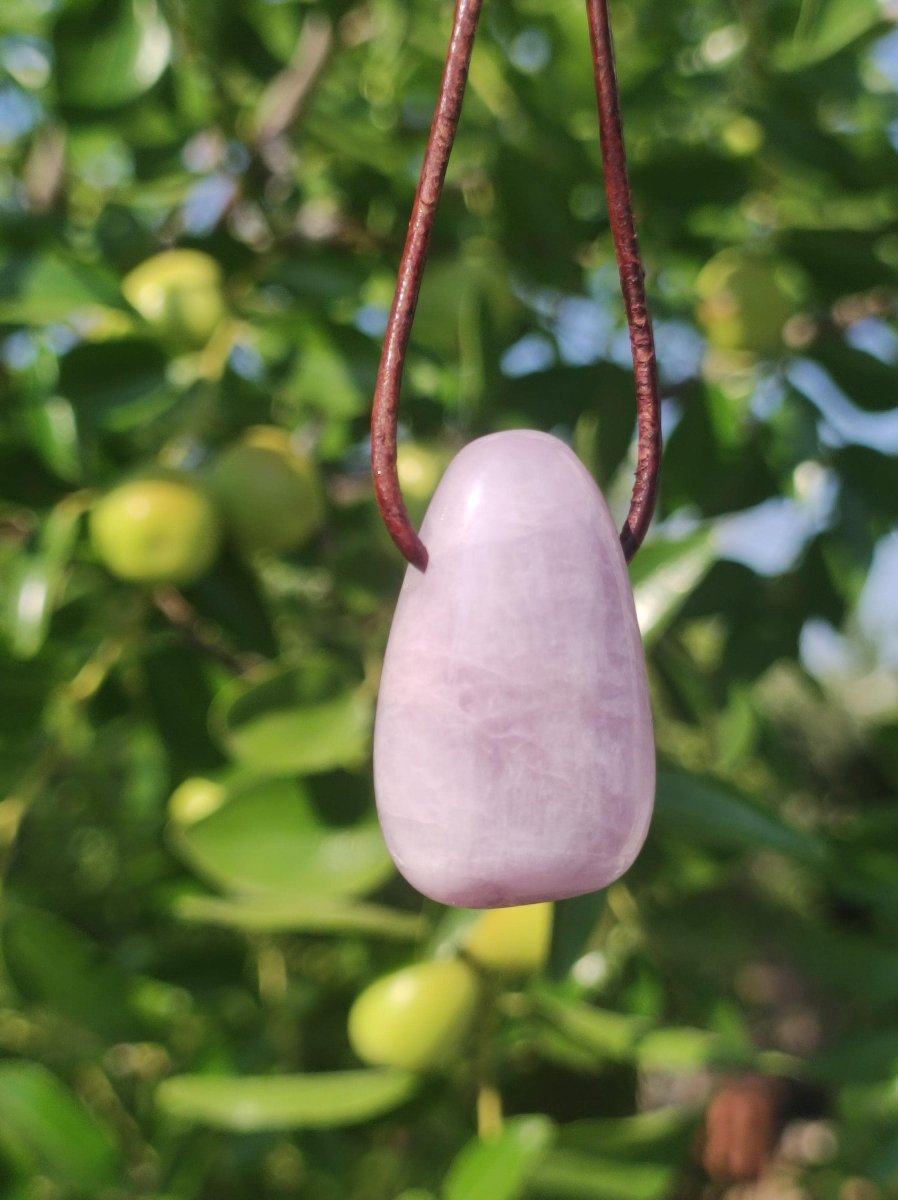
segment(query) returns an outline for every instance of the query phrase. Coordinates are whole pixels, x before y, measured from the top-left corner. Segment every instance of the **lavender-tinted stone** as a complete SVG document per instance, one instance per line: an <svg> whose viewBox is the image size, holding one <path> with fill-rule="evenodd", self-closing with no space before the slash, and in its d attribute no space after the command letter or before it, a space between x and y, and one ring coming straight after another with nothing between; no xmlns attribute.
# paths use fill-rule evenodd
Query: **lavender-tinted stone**
<svg viewBox="0 0 898 1200"><path fill-rule="evenodd" d="M385 657L376 721L374 754L375 788L385 839L400 871L419 891L443 903L476 907L503 906L564 898L605 887L629 868L645 839L654 802L655 758L644 658L625 561L607 505L591 476L569 448L551 435L518 430L484 437L465 447L450 465L429 507L421 532L430 557L426 573L407 569Z"/></svg>

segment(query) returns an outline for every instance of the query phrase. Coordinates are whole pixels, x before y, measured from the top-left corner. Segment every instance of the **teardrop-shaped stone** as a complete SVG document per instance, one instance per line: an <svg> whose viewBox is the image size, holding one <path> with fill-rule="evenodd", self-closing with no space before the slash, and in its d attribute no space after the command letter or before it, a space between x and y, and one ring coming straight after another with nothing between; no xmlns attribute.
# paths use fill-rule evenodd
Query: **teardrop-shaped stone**
<svg viewBox="0 0 898 1200"><path fill-rule="evenodd" d="M377 803L387 844L402 875L422 893L446 904L488 908L558 899L600 889L627 871L645 839L654 800L655 755L644 658L627 571L616 530L600 490L573 452L555 436L515 430L488 436L468 444L451 463L432 500L420 533L430 555L426 572L407 569L386 652L375 726L374 766Z"/></svg>

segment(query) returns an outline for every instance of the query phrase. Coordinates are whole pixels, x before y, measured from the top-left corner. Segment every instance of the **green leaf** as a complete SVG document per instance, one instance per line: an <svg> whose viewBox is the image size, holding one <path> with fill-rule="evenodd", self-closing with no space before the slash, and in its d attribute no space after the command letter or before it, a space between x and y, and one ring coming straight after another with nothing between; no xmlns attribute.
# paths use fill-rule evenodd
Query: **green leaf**
<svg viewBox="0 0 898 1200"><path fill-rule="evenodd" d="M518 1117L507 1121L500 1135L487 1139L477 1138L468 1143L452 1163L444 1184L442 1200L515 1200L522 1195L531 1176L546 1153L555 1135L554 1125L547 1117L536 1115Z"/></svg>
<svg viewBox="0 0 898 1200"><path fill-rule="evenodd" d="M611 476L631 442L635 420L632 403L632 376L630 371L605 361L585 366L560 366L501 380L500 411L507 422L509 413L539 429L546 420L546 396L553 396L553 420L576 425L584 413L597 413L596 423L588 422L575 433L577 446L589 468L599 474L603 483Z"/></svg>
<svg viewBox="0 0 898 1200"><path fill-rule="evenodd" d="M647 646L652 644L667 628L714 563L717 555L714 528L708 527L680 540L655 539L642 548L632 563L631 571L637 615L643 640Z"/></svg>
<svg viewBox="0 0 898 1200"><path fill-rule="evenodd" d="M814 834L788 825L774 814L712 779L673 771L660 771L658 781L655 815L656 834L720 849L746 851L773 850L819 868L829 861L827 845Z"/></svg>
<svg viewBox="0 0 898 1200"><path fill-rule="evenodd" d="M240 1133L301 1128L324 1129L370 1121L404 1104L417 1090L420 1077L408 1072L375 1069L316 1074L269 1077L225 1077L190 1075L176 1076L161 1083L156 1094L156 1103L161 1112L178 1120Z"/></svg>
<svg viewBox="0 0 898 1200"><path fill-rule="evenodd" d="M898 1071L898 1030L892 1029L869 1032L858 1029L853 1034L826 1051L814 1057L808 1064L808 1071L812 1077L834 1085L869 1083L893 1079Z"/></svg>
<svg viewBox="0 0 898 1200"><path fill-rule="evenodd" d="M319 411L326 417L353 418L364 410L368 402L368 394L354 371L351 356L344 351L348 348L339 344L333 334L305 319L295 332L300 346L296 374L291 386L304 398L304 403Z"/></svg>
<svg viewBox="0 0 898 1200"><path fill-rule="evenodd" d="M130 1007L131 981L103 956L100 947L64 921L50 913L16 903L7 905L2 923L2 949L7 970L18 992L31 1004L47 1007L95 1032L105 1039L129 1040L141 1035L141 1025Z"/></svg>
<svg viewBox="0 0 898 1200"><path fill-rule="evenodd" d="M858 407L868 412L882 412L893 408L895 400L894 387L895 369L893 364L882 360L835 337L820 339L809 352L811 357L824 368L841 391Z"/></svg>
<svg viewBox="0 0 898 1200"><path fill-rule="evenodd" d="M489 319L498 329L508 332L519 317L519 302L514 292L505 261L500 257L494 244L475 241L466 244L460 256L430 262L423 281L415 318L415 343L456 356L463 347L459 345L460 315L467 309L475 311L481 328Z"/></svg>
<svg viewBox="0 0 898 1200"><path fill-rule="evenodd" d="M893 479L893 456L864 446L848 445L837 454L835 461L842 480L843 507L851 506L856 510L861 510L862 504L869 514L865 519L877 522L878 528L885 532L893 528L898 515L898 494L891 487ZM857 583L856 592L863 584L866 574L858 570L859 563L844 581L844 586L853 583L852 576Z"/></svg>
<svg viewBox="0 0 898 1200"><path fill-rule="evenodd" d="M676 1027L653 1029L648 1019L601 1009L590 1005L553 996L547 992L537 992L533 998L536 1011L563 1035L601 1061L636 1062L641 1066L669 1069L693 1069L713 1063L740 1063L752 1061L752 1054L746 1047L736 1044L712 1031Z"/></svg>
<svg viewBox="0 0 898 1200"><path fill-rule="evenodd" d="M335 112L316 112L306 118L304 129L311 143L319 142L343 160L359 164L367 164L379 171L396 171L400 165L400 147L383 132L368 128L367 124L363 127Z"/></svg>
<svg viewBox="0 0 898 1200"><path fill-rule="evenodd" d="M666 1165L616 1161L567 1151L552 1152L535 1174L531 1195L535 1197L557 1200L664 1200L668 1195L676 1168Z"/></svg>
<svg viewBox="0 0 898 1200"><path fill-rule="evenodd" d="M86 264L54 250L30 257L12 257L0 271L0 320L40 326L76 319L79 315L96 314L108 307L122 307L122 299L117 283L107 268L93 264Z"/></svg>
<svg viewBox="0 0 898 1200"><path fill-rule="evenodd" d="M855 41L884 23L884 12L879 0L805 0L801 19L791 39L783 42L775 49L773 59L779 69L787 71L801 70L825 60L850 46Z"/></svg>
<svg viewBox="0 0 898 1200"><path fill-rule="evenodd" d="M17 658L26 660L35 657L43 647L48 632L53 609L61 583L61 572L55 565L35 556L22 556L14 565L9 582L6 600L5 622L11 652Z"/></svg>
<svg viewBox="0 0 898 1200"><path fill-rule="evenodd" d="M714 1032L700 1029L671 1027L655 1030L645 1034L639 1041L636 1051L636 1060L643 1069L659 1069L675 1071L689 1071L716 1064L751 1064L753 1056L746 1047L732 1044Z"/></svg>
<svg viewBox="0 0 898 1200"><path fill-rule="evenodd" d="M557 980L563 979L583 952L594 931L605 906L606 892L600 891L559 901L555 903L549 961L549 976Z"/></svg>
<svg viewBox="0 0 898 1200"><path fill-rule="evenodd" d="M278 645L273 629L270 605L262 590L259 578L230 546L225 547L210 573L186 591L191 603L200 614L217 623L226 631L237 648L243 653L253 653L269 658L277 657Z"/></svg>
<svg viewBox="0 0 898 1200"><path fill-rule="evenodd" d="M192 774L211 771L223 764L225 760L218 746L212 742L207 725L207 712L214 695L206 664L198 655L187 652L182 644L172 636L149 644L141 660L145 700L149 711L168 753L173 769L179 774Z"/></svg>
<svg viewBox="0 0 898 1200"><path fill-rule="evenodd" d="M258 898L234 900L217 897L186 894L173 902L174 914L181 919L194 923L219 925L251 932L282 932L297 931L322 934L379 936L391 939L417 941L424 931L424 924L419 916L372 904L347 904L318 897Z"/></svg>
<svg viewBox="0 0 898 1200"><path fill-rule="evenodd" d="M4 639L0 637L0 721L3 731L3 752L0 756L0 790L5 794L15 790L19 775L29 767L41 748L43 714L47 698L54 681L52 665L46 661L49 656L27 662L14 659L9 653Z"/></svg>
<svg viewBox="0 0 898 1200"><path fill-rule="evenodd" d="M566 1000L541 991L534 995L534 1004L537 1012L568 1038L602 1061L632 1061L640 1037L651 1027L647 1019L601 1009L579 1002Z"/></svg>
<svg viewBox="0 0 898 1200"><path fill-rule="evenodd" d="M117 1151L109 1136L65 1086L38 1062L6 1061L0 1064L0 1139L13 1142L17 1151L25 1150L33 1157L40 1173L49 1176L56 1184L95 1194L116 1182L120 1168Z"/></svg>
<svg viewBox="0 0 898 1200"><path fill-rule="evenodd" d="M73 407L77 420L85 426L119 433L132 432L165 413L179 400L178 392L167 383L167 357L154 343L136 338L129 337L105 342L80 344L61 361L60 390Z"/></svg>
<svg viewBox="0 0 898 1200"><path fill-rule="evenodd" d="M433 931L424 948L425 955L429 958L440 958L452 956L458 953L473 926L482 914L483 910L466 908L444 907L424 897L423 906L424 915L433 922Z"/></svg>
<svg viewBox="0 0 898 1200"><path fill-rule="evenodd" d="M82 453L74 410L69 401L60 396L49 396L34 400L24 410L24 423L32 444L50 469L58 476L68 482L79 482L83 476Z"/></svg>
<svg viewBox="0 0 898 1200"><path fill-rule="evenodd" d="M175 846L198 873L230 891L269 897L336 897L362 893L376 888L392 875L393 867L377 823L370 820L355 826L333 829L318 821L307 795L298 783L288 780L272 780L245 785L235 790L221 806L203 819L186 826L173 822L168 826Z"/></svg>
<svg viewBox="0 0 898 1200"><path fill-rule="evenodd" d="M41 533L40 546L42 557L60 569L68 565L76 548L82 518L90 507L93 499L93 493L85 490L71 493L53 507L48 516Z"/></svg>
<svg viewBox="0 0 898 1200"><path fill-rule="evenodd" d="M239 760L271 773L300 774L328 771L340 767L356 767L368 760L374 706L366 686L352 686L337 663L320 655L299 667L273 674L248 685L237 682L226 687L215 700L210 716L210 727L225 749Z"/></svg>
<svg viewBox="0 0 898 1200"><path fill-rule="evenodd" d="M597 1152L606 1157L623 1158L637 1158L643 1161L671 1161L687 1148L702 1114L700 1110L684 1109L678 1106L670 1106L630 1117L581 1120L565 1125L560 1133L559 1148L591 1153Z"/></svg>

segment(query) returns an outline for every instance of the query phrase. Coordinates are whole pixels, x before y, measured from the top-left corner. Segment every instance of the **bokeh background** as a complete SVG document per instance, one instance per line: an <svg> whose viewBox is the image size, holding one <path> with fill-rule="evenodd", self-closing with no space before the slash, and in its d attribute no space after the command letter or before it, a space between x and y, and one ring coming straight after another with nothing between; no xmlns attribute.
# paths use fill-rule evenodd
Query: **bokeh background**
<svg viewBox="0 0 898 1200"><path fill-rule="evenodd" d="M0 846L3 866L0 989L0 1196L5 1200L275 1200L533 1200L881 1199L898 1196L898 540L898 326L898 10L877 0L633 0L613 6L632 176L658 334L667 442L659 520L631 570L650 666L660 771L656 821L638 864L605 895L558 907L551 961L543 971L479 972L477 1019L448 1062L431 1071L362 1064L346 1036L353 1001L385 972L454 955L476 917L427 905L394 875L373 817L369 741L379 666L403 566L379 525L367 472L367 417L382 334L451 21L446 0L10 0L0 8ZM632 481L635 406L603 191L585 14L578 0L488 0L409 358L403 416L402 477L417 517L452 451L481 432L528 425L569 438L621 516ZM129 581L88 530L100 496L148 473L214 498L223 549L208 567L178 503L162 524L186 530L178 580ZM297 498L251 529L276 459L286 465ZM261 447L263 468L226 480L235 450ZM426 1028L448 1001L437 995L415 1018ZM132 544L113 513L112 544Z"/></svg>

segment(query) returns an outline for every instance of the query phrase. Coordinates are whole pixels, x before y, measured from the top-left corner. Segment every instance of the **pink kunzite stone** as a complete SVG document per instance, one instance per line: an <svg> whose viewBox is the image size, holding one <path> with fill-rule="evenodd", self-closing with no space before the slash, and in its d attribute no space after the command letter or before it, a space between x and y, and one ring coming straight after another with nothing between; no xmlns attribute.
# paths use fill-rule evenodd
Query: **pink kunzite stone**
<svg viewBox="0 0 898 1200"><path fill-rule="evenodd" d="M387 844L401 873L421 892L448 905L491 907L558 899L599 889L619 877L632 863L647 834L654 798L655 756L644 658L625 561L607 505L589 473L566 444L542 432L514 431L487 436L466 446L451 464L429 506L421 532L430 557L426 573L407 569L386 653L375 726L374 765L377 802Z"/></svg>

